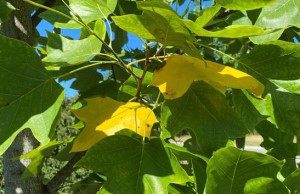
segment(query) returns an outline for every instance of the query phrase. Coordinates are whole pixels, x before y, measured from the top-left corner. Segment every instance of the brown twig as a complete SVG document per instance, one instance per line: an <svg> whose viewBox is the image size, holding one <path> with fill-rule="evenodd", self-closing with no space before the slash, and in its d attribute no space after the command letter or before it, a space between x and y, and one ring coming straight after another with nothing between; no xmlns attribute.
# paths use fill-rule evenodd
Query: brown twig
<svg viewBox="0 0 300 194"><path fill-rule="evenodd" d="M76 153L72 159L51 179L49 183L45 186L47 191L49 194L56 193L56 192L59 188L61 184L65 181L65 179L69 177L74 170L74 165L84 156L85 152L78 152L80 153Z"/></svg>
<svg viewBox="0 0 300 194"><path fill-rule="evenodd" d="M149 60L149 41L146 42L145 53L145 63L143 71L141 76L139 77L137 77L138 84L137 89L137 91L135 97L138 101L140 98L140 96L142 85L143 80L147 72L149 65L150 65Z"/></svg>

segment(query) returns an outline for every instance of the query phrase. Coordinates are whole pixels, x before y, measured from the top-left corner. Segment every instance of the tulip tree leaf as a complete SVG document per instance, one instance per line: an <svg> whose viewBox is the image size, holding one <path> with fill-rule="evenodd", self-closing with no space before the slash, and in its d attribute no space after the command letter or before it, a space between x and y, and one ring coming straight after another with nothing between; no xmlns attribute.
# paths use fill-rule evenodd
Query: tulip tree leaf
<svg viewBox="0 0 300 194"><path fill-rule="evenodd" d="M229 107L225 97L220 93L209 85L203 82L195 82L190 88L187 93L180 98L173 100L168 100L163 104L161 116L161 123L163 136L166 137L177 134L184 129L188 129L194 133L198 144L202 153L206 155L211 155L212 152L226 145L229 138L243 137L248 131L238 117L233 111L231 107ZM198 119L190 119L195 117L196 114Z"/></svg>
<svg viewBox="0 0 300 194"><path fill-rule="evenodd" d="M206 193L238 194L243 193L246 183L250 180L255 178L264 177L272 178L277 181L277 174L281 168L284 162L276 159L270 156L254 152L240 150L234 147L226 147L219 150L215 152L210 160L209 160L207 168L207 174Z"/></svg>
<svg viewBox="0 0 300 194"><path fill-rule="evenodd" d="M300 193L300 169L298 169L296 170L288 176L286 178L283 183L290 189L291 193L297 194Z"/></svg>
<svg viewBox="0 0 300 194"><path fill-rule="evenodd" d="M299 19L300 15L300 1L296 0L280 0L269 6L262 8L262 10L255 24L255 25L260 26L266 28L282 28L292 25L290 26L295 26L300 27L300 23ZM248 3L248 1L246 2L244 3Z"/></svg>
<svg viewBox="0 0 300 194"><path fill-rule="evenodd" d="M73 65L80 64L87 61L99 53L102 45L101 41L97 39L93 34L81 40L71 40L67 38L57 34L52 33L48 33L47 56L43 58L43 62L56 65L63 66ZM103 40L104 40L106 33L105 23L101 19L95 23L94 29Z"/></svg>
<svg viewBox="0 0 300 194"><path fill-rule="evenodd" d="M10 12L14 10L15 10L14 6L13 6L8 2L4 0L0 0L0 24L6 20L7 18L8 20L9 14Z"/></svg>
<svg viewBox="0 0 300 194"><path fill-rule="evenodd" d="M244 189L244 194L262 194L260 193L269 194L288 194L290 193L283 183L278 180L270 178L264 177L259 177L261 178L257 178L251 179L248 181L247 182Z"/></svg>
<svg viewBox="0 0 300 194"><path fill-rule="evenodd" d="M85 123L85 127L78 137L75 140L73 146L72 151L76 152L86 150L96 143L102 139L106 137L114 134L119 131L123 129L128 129L133 131L144 137L150 137L151 129L153 125L157 120L154 114L151 109L139 103L135 102L131 102L125 103L116 101L110 98L106 97L104 98L97 97L93 98L86 99L87 105L81 109L73 110L74 114L81 120Z"/></svg>
<svg viewBox="0 0 300 194"><path fill-rule="evenodd" d="M175 46L189 54L196 57L200 57L199 52L193 44L193 37L183 23L181 19L169 6L162 2L145 1L141 2L137 2L138 8L144 11L142 15L129 14L122 16L113 16L112 18L116 25L122 29L131 33L135 34L140 37L145 39L162 43L165 46Z"/></svg>
<svg viewBox="0 0 300 194"><path fill-rule="evenodd" d="M253 104L259 106L257 109L262 111L269 110L267 115L262 113L262 115L270 116L271 120L268 119L280 129L291 134L298 135L300 134L300 122L298 118L300 117L300 95L296 92L294 92L295 84L300 77L300 66L298 65L300 62L300 45L281 41L276 41L270 43L257 46L248 54L241 58L239 62L239 68L250 73L262 82L266 88L266 92L269 96L265 101L264 105L260 103L258 104ZM283 81L276 82L276 80L281 80ZM277 71L269 71L273 69ZM286 84L279 84L284 83Z"/></svg>
<svg viewBox="0 0 300 194"><path fill-rule="evenodd" d="M0 119L1 117L0 131L1 135L0 140L0 154L2 154L8 147L19 132L25 128L30 128L34 134L35 138L43 144L47 143L52 135L52 130L56 123L57 116L59 112L62 101L64 97L64 91L44 68L40 59L34 50L25 43L0 35L0 82L6 84L0 84Z"/></svg>
<svg viewBox="0 0 300 194"><path fill-rule="evenodd" d="M217 4L216 5L208 7L202 12L201 11L201 15L196 19L195 23L196 23L198 27L203 27L212 20L215 15L220 11L221 8L222 7Z"/></svg>
<svg viewBox="0 0 300 194"><path fill-rule="evenodd" d="M188 20L184 21L184 23L191 31L199 36L209 37L213 37L232 38L238 38L254 36L265 34L271 31L266 31L262 28L258 26L244 25L232 25L222 29L220 29L216 31L209 31L199 26L197 22L194 22L190 20Z"/></svg>
<svg viewBox="0 0 300 194"><path fill-rule="evenodd" d="M170 183L181 184L190 181L185 171L181 167L173 153L168 148L164 148L162 141L158 138L151 139L148 143L142 143L127 136L116 135L107 138L101 141L91 148L86 154L76 165L87 168L97 172L100 172L107 176L108 178L98 193L114 193L118 194L127 193L167 193L167 188Z"/></svg>
<svg viewBox="0 0 300 194"><path fill-rule="evenodd" d="M96 0L84 0L86 1L78 0L69 0L69 5L73 12L80 16L81 19L86 23L88 23L95 20L99 20L101 18L106 18L112 13L113 13L116 7L118 1L116 0L100 0L102 1Z"/></svg>
<svg viewBox="0 0 300 194"><path fill-rule="evenodd" d="M216 0L215 2L224 7L228 9L235 10L252 10L264 7L272 4L276 2L276 0L253 0L249 1L239 0L231 1L233 0Z"/></svg>
<svg viewBox="0 0 300 194"><path fill-rule="evenodd" d="M264 87L261 83L251 76L243 72L236 69L213 62L200 59L188 56L176 55L172 55L167 58L166 62L163 67L156 69L153 75L153 79L151 85L157 86L163 94L166 99L173 99L181 97L189 88L193 81L202 80L219 87L229 87L242 89L246 89L250 92L260 97L264 91Z"/></svg>

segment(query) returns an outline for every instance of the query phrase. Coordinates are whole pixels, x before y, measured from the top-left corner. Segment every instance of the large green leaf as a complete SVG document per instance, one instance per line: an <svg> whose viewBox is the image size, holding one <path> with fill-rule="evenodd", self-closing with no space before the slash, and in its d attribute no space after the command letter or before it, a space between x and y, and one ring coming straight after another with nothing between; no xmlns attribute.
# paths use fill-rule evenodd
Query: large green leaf
<svg viewBox="0 0 300 194"><path fill-rule="evenodd" d="M4 0L0 0L0 24L6 20L7 18L8 20L9 13L15 9L14 6L13 6L8 2Z"/></svg>
<svg viewBox="0 0 300 194"><path fill-rule="evenodd" d="M277 174L280 169L284 163L270 156L254 152L240 150L234 147L226 147L219 150L215 152L210 160L209 159L207 170L207 174L206 193L215 194L239 194L243 193L245 185L248 181L254 178L265 177L276 179Z"/></svg>
<svg viewBox="0 0 300 194"><path fill-rule="evenodd" d="M284 181L284 183L290 190L292 194L299 194L300 192L300 169L298 169L296 170L287 177L286 178Z"/></svg>
<svg viewBox="0 0 300 194"><path fill-rule="evenodd" d="M271 178L263 177L259 177L261 178L257 178L251 179L248 181L247 182L244 189L244 194L284 194L288 194L290 193L283 183L278 180L276 180Z"/></svg>
<svg viewBox="0 0 300 194"><path fill-rule="evenodd" d="M275 3L270 6L264 7L261 12L255 24L256 25L266 28L283 28L291 25L294 26L300 27L300 23L299 19L300 15L300 1L296 0L277 0Z"/></svg>
<svg viewBox="0 0 300 194"><path fill-rule="evenodd" d="M247 1L243 0L215 0L215 2L216 2L222 6L228 9L235 10L252 10L260 8L273 4L277 0L251 0Z"/></svg>
<svg viewBox="0 0 300 194"><path fill-rule="evenodd" d="M187 175L178 162L176 158L170 150L163 147L162 141L158 138L152 139L147 143L142 143L127 136L116 135L108 137L98 143L90 149L89 149L84 158L79 161L77 165L102 173L108 177L107 182L104 184L99 193L114 193L118 194L129 193L145 193L150 194L163 193L167 193L167 188L170 183L183 184L189 180Z"/></svg>
<svg viewBox="0 0 300 194"><path fill-rule="evenodd" d="M138 8L144 11L142 15L138 15L132 14L121 16L113 16L112 18L116 25L122 29L129 32L137 35L142 38L162 43L165 46L173 46L177 47L181 49L187 53L193 56L200 57L199 52L193 44L193 38L186 27L184 25L181 19L169 6L162 2L145 1L143 2L137 2Z"/></svg>
<svg viewBox="0 0 300 194"><path fill-rule="evenodd" d="M290 93L289 90L294 90L292 84L294 85L300 77L300 66L298 65L300 62L300 45L281 41L277 41L266 44L257 46L249 53L250 54L243 56L239 62L239 68L249 73L261 81L266 87L266 92L268 95L264 102L266 104L256 103L255 106L261 106L257 109L268 110L269 121L276 125L280 129L292 134L299 135L300 133L300 95L294 92ZM275 80L284 80L285 84L277 85ZM263 115L267 115L262 113L261 113Z"/></svg>
<svg viewBox="0 0 300 194"><path fill-rule="evenodd" d="M226 145L228 138L243 137L248 131L238 117L233 111L231 107L229 107L225 97L220 93L209 85L203 82L195 82L190 88L186 94L180 98L173 100L167 100L163 105L161 116L161 125L163 129L163 136L167 137L170 135L175 135L184 129L189 129L193 131L201 150L201 154L210 155L216 150Z"/></svg>
<svg viewBox="0 0 300 194"><path fill-rule="evenodd" d="M56 65L63 66L80 64L87 61L99 53L102 45L101 41L97 39L93 34L81 40L71 40L67 38L57 34L52 33L48 33L47 56L43 58L43 62ZM106 32L105 24L101 19L95 23L94 29L99 36L104 40Z"/></svg>
<svg viewBox="0 0 300 194"><path fill-rule="evenodd" d="M63 89L61 88L44 68L40 59L33 48L22 42L0 35L0 90L0 116L1 120L0 131L0 154L2 154L8 147L19 132L25 128L31 128L34 135L42 144L46 143L51 135L51 129L56 125L55 121L60 109L60 106L64 97Z"/></svg>

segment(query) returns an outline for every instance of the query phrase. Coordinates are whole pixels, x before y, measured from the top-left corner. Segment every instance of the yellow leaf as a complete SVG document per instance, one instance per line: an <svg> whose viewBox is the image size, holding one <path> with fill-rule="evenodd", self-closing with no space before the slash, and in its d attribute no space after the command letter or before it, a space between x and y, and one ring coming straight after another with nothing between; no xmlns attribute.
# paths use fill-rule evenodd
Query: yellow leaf
<svg viewBox="0 0 300 194"><path fill-rule="evenodd" d="M152 110L144 105L136 102L129 102L127 103L119 102L107 97L104 98L98 97L94 98L86 99L87 105L81 109L73 110L74 114L81 120L85 123L85 127L83 130L75 140L73 144L72 151L74 152L83 151L88 149L96 143L102 139L108 136L113 135L117 132L123 129L128 129L133 131L144 137L150 137L151 129L153 125L157 120Z"/></svg>
<svg viewBox="0 0 300 194"><path fill-rule="evenodd" d="M229 87L239 89L246 89L258 97L262 96L264 89L264 85L251 76L243 72L236 69L213 62L209 61L205 61L200 59L189 56L177 55L169 55L166 60L164 66L155 70L153 76L151 85L159 87L160 90L163 94L166 99L173 99L181 97L189 88L193 81L202 80L210 84L217 89Z"/></svg>

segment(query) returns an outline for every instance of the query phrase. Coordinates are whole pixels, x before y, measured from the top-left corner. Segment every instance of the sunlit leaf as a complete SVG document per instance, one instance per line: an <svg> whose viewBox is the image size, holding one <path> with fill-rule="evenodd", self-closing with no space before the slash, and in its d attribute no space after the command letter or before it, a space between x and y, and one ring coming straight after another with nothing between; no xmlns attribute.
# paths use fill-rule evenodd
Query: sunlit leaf
<svg viewBox="0 0 300 194"><path fill-rule="evenodd" d="M203 28L196 23L190 20L185 20L184 23L191 31L199 36L209 37L213 37L232 38L237 38L253 36L265 34L269 32L271 31L266 31L262 28L258 26L244 25L232 25L222 29L220 29L216 31L209 31Z"/></svg>
<svg viewBox="0 0 300 194"><path fill-rule="evenodd" d="M96 143L107 136L113 135L117 132L123 129L129 129L135 132L144 137L150 137L151 129L153 125L157 120L154 114L151 109L142 104L135 102L129 102L127 103L119 102L107 97L103 98L97 97L95 98L86 99L87 105L81 109L73 110L74 114L81 120L85 122L85 127L78 137L75 140L73 146L72 151L81 151L85 150L89 148Z"/></svg>
<svg viewBox="0 0 300 194"><path fill-rule="evenodd" d="M64 91L44 68L40 59L33 48L22 42L12 39L0 35L0 83L0 113L1 122L0 127L0 155L4 152L15 138L17 134L25 128L30 128L34 134L35 138L43 144L47 143L52 135L52 131L55 127L58 116L60 110L60 106L64 97Z"/></svg>
<svg viewBox="0 0 300 194"><path fill-rule="evenodd" d="M214 153L211 159L209 160L207 170L207 174L206 193L217 194L221 193L224 194L239 194L243 193L246 182L254 178L262 177L266 177L273 178L275 181L278 173L284 163L270 156L254 152L240 150L236 148L232 147L228 147L220 149Z"/></svg>
<svg viewBox="0 0 300 194"><path fill-rule="evenodd" d="M138 7L140 10L144 10L143 14L141 15L130 14L122 16L113 16L112 18L117 26L124 30L137 35L142 38L162 43L165 46L175 46L189 54L196 57L200 57L199 52L193 44L193 37L183 23L180 17L169 6L162 2L152 1L144 1L142 2L137 2Z"/></svg>
<svg viewBox="0 0 300 194"><path fill-rule="evenodd" d="M129 194L134 193L154 193L167 193L167 188L170 183L183 184L186 182L190 181L186 173L181 167L173 153L168 148L164 148L161 139L157 138L152 139L147 143L140 142L127 136L116 135L107 138L93 146L77 164L79 166L87 168L97 172L100 172L107 176L108 178L98 193L114 193L118 194L127 193Z"/></svg>
<svg viewBox="0 0 300 194"><path fill-rule="evenodd" d="M261 193L268 194L287 194L291 193L289 191L281 181L274 179L265 177L262 177L258 178L250 179L249 182L248 180L244 188L244 194L263 194Z"/></svg>
<svg viewBox="0 0 300 194"><path fill-rule="evenodd" d="M261 96L264 90L264 86L253 77L243 72L236 69L213 62L209 61L205 61L200 59L188 56L176 55L172 55L167 58L166 62L163 67L158 68L154 73L153 78L151 85L157 86L163 94L166 99L173 99L181 97L188 89L192 82L198 80L202 80L214 85L242 89L246 89L250 92L259 97Z"/></svg>
<svg viewBox="0 0 300 194"><path fill-rule="evenodd" d="M261 8L272 4L277 1L275 0L252 0L248 1L242 0L215 0L215 2L216 2L222 6L228 9L235 10L251 10Z"/></svg>
<svg viewBox="0 0 300 194"><path fill-rule="evenodd" d="M81 40L71 40L61 35L56 34L52 33L48 33L47 56L42 61L48 64L52 64L61 66L74 65L82 63L87 61L99 53L102 45L101 41L96 38L95 36L91 35ZM103 40L106 34L106 29L105 24L101 19L95 23L94 29Z"/></svg>
<svg viewBox="0 0 300 194"><path fill-rule="evenodd" d="M116 7L118 1L116 0L100 0L102 1L96 0L83 0L85 1L79 0L69 0L69 5L73 12L80 16L81 19L86 23L88 23L92 21L97 20L101 18L106 18L112 13L113 13Z"/></svg>
<svg viewBox="0 0 300 194"><path fill-rule="evenodd" d="M274 28L272 29L286 27L291 25L294 26L300 27L300 23L299 19L300 15L300 1L296 0L276 0L275 3L270 6L264 7L261 12L255 24L256 25L266 28ZM247 3L250 1L245 1L243 2Z"/></svg>
<svg viewBox="0 0 300 194"><path fill-rule="evenodd" d="M215 15L220 11L221 7L217 4L216 5L208 7L204 10L201 12L200 16L196 19L195 23L196 23L198 27L203 27L212 20Z"/></svg>

